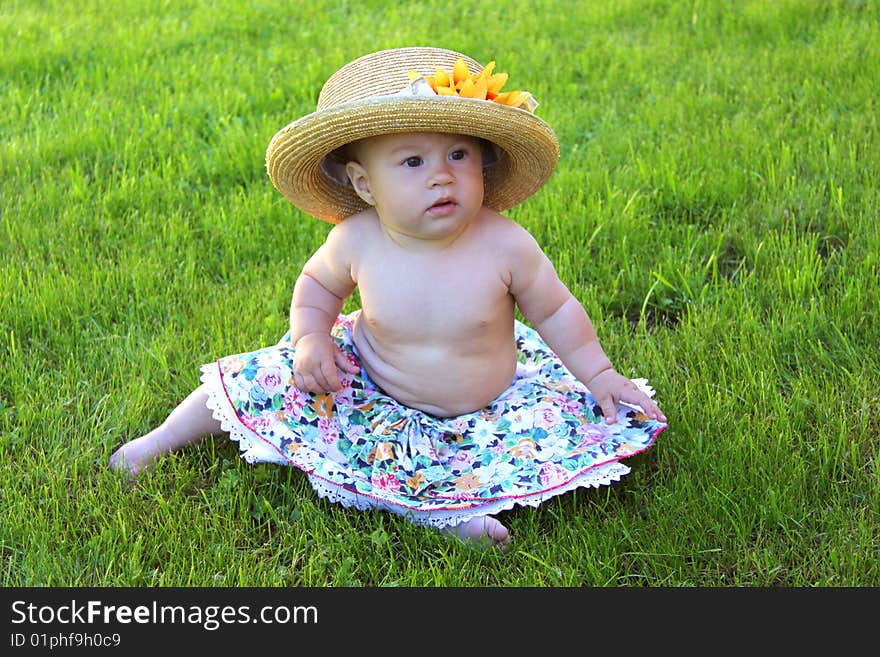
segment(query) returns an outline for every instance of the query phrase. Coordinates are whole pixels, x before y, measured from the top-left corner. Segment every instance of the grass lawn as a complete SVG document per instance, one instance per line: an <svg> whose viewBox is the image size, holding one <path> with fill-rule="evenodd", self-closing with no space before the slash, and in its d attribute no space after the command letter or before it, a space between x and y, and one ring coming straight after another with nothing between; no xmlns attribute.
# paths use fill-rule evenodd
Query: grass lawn
<svg viewBox="0 0 880 657"><path fill-rule="evenodd" d="M867 1L523 2L245 2L32 2L11 0L0 9L0 288L0 583L4 586L880 586L880 315L879 9ZM278 128L313 109L323 80L348 60L374 50L407 44L452 47L511 74L509 88L529 89L563 145L559 167L545 189L507 214L531 230L590 314L608 355L625 375L648 378L671 424L651 450L626 461L633 472L612 487L576 491L502 516L514 539L508 552L476 550L388 514L355 512L317 498L298 469L243 463L233 443L215 438L165 460L133 487L107 468L108 457L122 442L153 428L197 383L201 363L274 343L285 331L293 281L330 226L300 213L275 190L265 173L264 149Z"/></svg>

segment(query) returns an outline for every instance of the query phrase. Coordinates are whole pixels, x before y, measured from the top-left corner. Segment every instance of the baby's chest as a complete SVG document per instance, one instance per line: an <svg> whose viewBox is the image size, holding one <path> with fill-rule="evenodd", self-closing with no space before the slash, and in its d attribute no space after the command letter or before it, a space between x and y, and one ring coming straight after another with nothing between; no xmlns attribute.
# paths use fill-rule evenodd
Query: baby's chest
<svg viewBox="0 0 880 657"><path fill-rule="evenodd" d="M365 315L374 330L391 331L435 331L477 329L490 324L512 311L512 301L507 286L499 272L490 267L456 268L424 268L418 272L408 268L390 266L387 262L383 267L368 268L359 276L358 285Z"/></svg>

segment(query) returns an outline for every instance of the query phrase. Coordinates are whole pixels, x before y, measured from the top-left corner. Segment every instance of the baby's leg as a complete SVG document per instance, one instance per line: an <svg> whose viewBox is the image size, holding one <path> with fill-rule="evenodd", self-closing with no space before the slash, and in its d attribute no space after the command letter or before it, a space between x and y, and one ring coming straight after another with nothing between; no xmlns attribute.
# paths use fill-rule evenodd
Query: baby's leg
<svg viewBox="0 0 880 657"><path fill-rule="evenodd" d="M202 384L173 410L161 425L145 435L125 443L110 458L110 467L115 470L125 470L136 476L146 466L166 454L189 444L198 442L204 435L214 435L221 432L221 424L212 417L212 411L205 405L209 395Z"/></svg>
<svg viewBox="0 0 880 657"><path fill-rule="evenodd" d="M499 546L503 551L507 547L509 540L509 533L506 527L494 517L486 515L487 516L478 516L460 524L446 528L445 531L464 541L470 541Z"/></svg>

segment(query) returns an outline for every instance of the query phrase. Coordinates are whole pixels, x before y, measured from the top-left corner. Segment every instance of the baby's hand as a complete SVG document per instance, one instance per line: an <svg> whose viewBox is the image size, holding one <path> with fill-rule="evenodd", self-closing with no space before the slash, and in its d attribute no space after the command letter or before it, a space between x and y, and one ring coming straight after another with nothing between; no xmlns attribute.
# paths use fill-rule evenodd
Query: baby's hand
<svg viewBox="0 0 880 657"><path fill-rule="evenodd" d="M303 391L318 394L335 392L341 390L337 367L345 372L352 374L359 372L359 368L332 340L328 334L316 332L301 337L296 343L294 359L294 382L297 388Z"/></svg>
<svg viewBox="0 0 880 657"><path fill-rule="evenodd" d="M617 412L616 406L619 401L639 406L647 417L664 423L667 418L661 411L658 405L633 382L613 369L607 369L598 374L586 384L591 393L601 407L606 423L611 424L616 422Z"/></svg>

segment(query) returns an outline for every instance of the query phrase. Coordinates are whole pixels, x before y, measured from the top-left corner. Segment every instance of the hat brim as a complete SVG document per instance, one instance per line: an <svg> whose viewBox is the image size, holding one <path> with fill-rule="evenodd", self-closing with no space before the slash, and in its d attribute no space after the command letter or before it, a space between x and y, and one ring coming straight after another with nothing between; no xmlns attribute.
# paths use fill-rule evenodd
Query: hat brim
<svg viewBox="0 0 880 657"><path fill-rule="evenodd" d="M495 163L485 171L485 205L500 212L517 205L540 189L553 173L559 156L558 140L549 125L530 111L489 101L457 97L384 96L342 104L304 116L278 131L270 142L266 155L267 173L278 190L299 209L322 220L335 223L366 208L367 204L357 196L352 188L331 178L324 171L321 161L336 149L363 138L393 133L438 132L467 135L488 140L501 148L503 152Z"/></svg>

